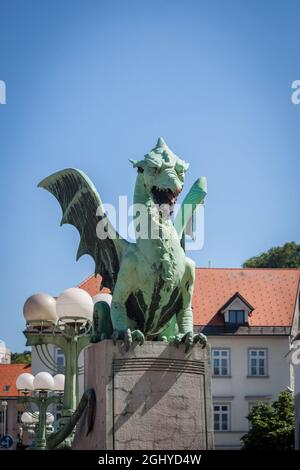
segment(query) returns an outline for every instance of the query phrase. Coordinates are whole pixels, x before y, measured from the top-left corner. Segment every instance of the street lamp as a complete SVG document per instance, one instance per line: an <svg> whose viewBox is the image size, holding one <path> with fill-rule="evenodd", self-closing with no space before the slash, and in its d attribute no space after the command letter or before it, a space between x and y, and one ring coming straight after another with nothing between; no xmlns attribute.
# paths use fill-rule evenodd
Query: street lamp
<svg viewBox="0 0 300 470"><path fill-rule="evenodd" d="M22 414L21 420L24 424L31 425L36 424L37 429L36 434L36 441L35 448L41 450L46 449L46 429L47 425L52 424L54 420L50 416L54 416L46 412L50 404L58 404L62 403L62 389L64 381L60 373L58 377L54 377L47 372L41 372L34 376L27 373L23 373L17 378L16 385L17 389L21 392L20 402L25 403L34 403L38 408L38 412L28 411Z"/></svg>
<svg viewBox="0 0 300 470"><path fill-rule="evenodd" d="M36 427L37 423L38 425L38 417L36 412L32 412L26 411L24 412L23 412L20 419L22 424L20 428L20 440L21 448L25 448L23 446L23 440L25 435L24 430L27 434L29 438L30 435L31 445L35 435ZM27 447L28 443L26 446Z"/></svg>
<svg viewBox="0 0 300 470"><path fill-rule="evenodd" d="M23 424L28 426L37 424L39 420L39 411L34 412L36 411L30 412L26 411L22 413L21 417L21 421ZM51 412L47 412L46 415L46 422L47 426L53 424L54 420L54 416Z"/></svg>
<svg viewBox="0 0 300 470"><path fill-rule="evenodd" d="M2 400L1 405L3 408L3 436L7 435L6 434L7 426L7 411L8 403L7 401L3 401Z"/></svg>
<svg viewBox="0 0 300 470"><path fill-rule="evenodd" d="M47 294L36 294L32 296L25 302L23 311L26 322L26 329L24 333L27 339L26 346L35 346L40 359L53 373L57 372L57 366L54 362L48 349L48 344L53 344L62 349L65 359L65 366L64 373L65 377L63 405L61 423L63 425L67 422L69 418L74 412L79 401L78 382L79 374L84 371L78 365L78 360L80 352L89 344L92 331L92 324L94 303L92 298L85 290L78 288L70 288L66 290L56 299Z"/></svg>
<svg viewBox="0 0 300 470"><path fill-rule="evenodd" d="M26 411L21 414L21 421L22 425L20 429L20 442L23 446L23 438L24 434L23 433L25 430L30 436L35 435L38 429L39 417L39 411L34 411L30 412ZM53 432L53 427L52 425L54 421L54 415L48 411L46 414L46 434Z"/></svg>

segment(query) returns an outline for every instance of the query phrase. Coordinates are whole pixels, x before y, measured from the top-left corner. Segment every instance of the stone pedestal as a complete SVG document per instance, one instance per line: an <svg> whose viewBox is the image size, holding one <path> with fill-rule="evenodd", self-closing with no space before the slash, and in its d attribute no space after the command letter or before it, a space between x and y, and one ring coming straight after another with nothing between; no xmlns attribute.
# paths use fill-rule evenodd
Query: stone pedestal
<svg viewBox="0 0 300 470"><path fill-rule="evenodd" d="M202 349L198 344L186 354L183 344L178 348L163 342L145 342L144 346L134 345L127 353L120 341L115 347L110 339L89 346L85 351L85 388L94 388L96 395L96 416L93 431L86 437L86 422L84 414L77 428L73 449L136 450L181 450L213 449L213 440L211 379L209 347Z"/></svg>

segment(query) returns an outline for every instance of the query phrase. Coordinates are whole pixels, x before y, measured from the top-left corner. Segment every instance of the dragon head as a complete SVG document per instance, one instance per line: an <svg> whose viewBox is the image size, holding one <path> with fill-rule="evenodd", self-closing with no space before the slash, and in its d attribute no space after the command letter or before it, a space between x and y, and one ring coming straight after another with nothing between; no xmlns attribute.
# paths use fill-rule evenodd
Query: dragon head
<svg viewBox="0 0 300 470"><path fill-rule="evenodd" d="M182 160L170 150L163 139L159 138L155 147L139 161L134 160L130 160L134 167L137 168L143 179L144 186L155 204L167 204L171 207L175 204L178 196L182 190L184 182L185 174L189 166L189 164Z"/></svg>

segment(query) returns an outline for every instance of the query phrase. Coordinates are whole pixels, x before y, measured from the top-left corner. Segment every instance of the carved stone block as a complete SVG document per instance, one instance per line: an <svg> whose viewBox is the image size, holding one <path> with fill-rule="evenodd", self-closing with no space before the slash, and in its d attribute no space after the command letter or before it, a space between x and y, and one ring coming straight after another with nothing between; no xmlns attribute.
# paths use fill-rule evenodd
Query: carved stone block
<svg viewBox="0 0 300 470"><path fill-rule="evenodd" d="M127 353L120 342L115 347L110 339L89 346L85 351L85 388L95 388L97 404L94 430L86 437L85 415L83 416L77 430L73 449L158 450L181 450L213 449L211 380L209 347L202 349L198 344L187 354L183 345L178 348L163 342L147 342L141 347L135 344Z"/></svg>

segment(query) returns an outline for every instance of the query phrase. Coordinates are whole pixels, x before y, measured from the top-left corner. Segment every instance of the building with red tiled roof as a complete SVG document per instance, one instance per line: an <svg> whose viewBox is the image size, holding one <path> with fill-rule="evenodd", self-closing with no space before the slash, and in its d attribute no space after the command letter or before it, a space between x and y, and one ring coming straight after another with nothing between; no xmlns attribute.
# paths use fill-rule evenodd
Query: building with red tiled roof
<svg viewBox="0 0 300 470"><path fill-rule="evenodd" d="M286 356L290 348L291 340L299 328L299 291L300 269L217 269L197 268L193 304L195 331L200 330L206 334L211 345L213 404L216 448L225 449L241 448L241 437L250 429L246 417L256 402L273 402L280 392L288 388L294 389L294 375Z"/></svg>
<svg viewBox="0 0 300 470"><path fill-rule="evenodd" d="M297 295L299 288L300 269L246 269L212 268L197 268L193 301L195 325L224 326L224 317L219 310L237 292L254 307L253 313L248 319L249 327L291 327L293 322Z"/></svg>
<svg viewBox="0 0 300 470"><path fill-rule="evenodd" d="M31 366L26 364L0 364L0 436L6 435L8 434L12 436L14 442L13 447L15 450L18 437L19 432L20 434L21 420L21 415L25 410L23 405L18 403L18 392L16 386L17 377L23 372L31 373Z"/></svg>
<svg viewBox="0 0 300 470"><path fill-rule="evenodd" d="M194 325L195 331L203 331L207 336L211 347L213 404L216 449L236 449L241 447L241 437L248 431L249 427L246 417L254 404L258 402L270 402L275 400L280 392L288 387L294 389L294 381L292 369L285 357L290 348L291 340L299 328L299 291L300 269L241 269L219 268L197 268L193 300ZM101 277L91 276L79 285L93 296L99 292Z"/></svg>

